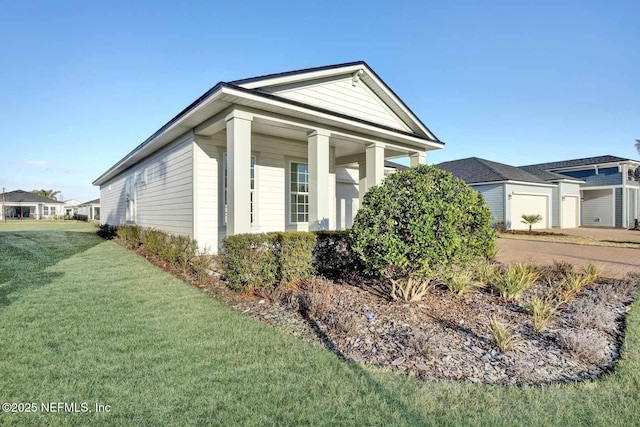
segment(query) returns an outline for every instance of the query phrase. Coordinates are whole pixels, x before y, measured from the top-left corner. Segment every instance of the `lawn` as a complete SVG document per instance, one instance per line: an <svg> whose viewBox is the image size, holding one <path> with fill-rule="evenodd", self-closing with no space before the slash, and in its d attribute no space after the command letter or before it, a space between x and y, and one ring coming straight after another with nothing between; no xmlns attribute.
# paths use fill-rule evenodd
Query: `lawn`
<svg viewBox="0 0 640 427"><path fill-rule="evenodd" d="M629 317L623 358L610 376L598 381L563 386L527 387L482 386L469 383L426 382L348 362L323 349L306 344L229 308L114 243L103 241L93 234L94 227L86 224L0 225L0 402L37 403L38 413L0 413L0 424L41 425L262 425L266 424L343 425L634 425L640 424L640 319L636 303ZM97 403L110 406L110 413L41 413L41 402L87 403L90 410Z"/></svg>

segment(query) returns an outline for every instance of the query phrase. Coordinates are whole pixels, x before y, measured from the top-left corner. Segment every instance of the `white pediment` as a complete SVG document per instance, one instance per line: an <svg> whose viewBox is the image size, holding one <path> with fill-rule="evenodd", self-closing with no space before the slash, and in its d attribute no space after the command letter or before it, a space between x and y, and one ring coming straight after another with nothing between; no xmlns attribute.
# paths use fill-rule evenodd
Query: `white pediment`
<svg viewBox="0 0 640 427"><path fill-rule="evenodd" d="M255 90L272 94L282 98L347 116L406 132L417 134L437 141L436 137L432 134L386 84L362 61L342 65L322 67L270 75L231 82L246 89Z"/></svg>
<svg viewBox="0 0 640 427"><path fill-rule="evenodd" d="M400 130L410 132L411 128L405 123L362 81L355 81L351 74L327 78L298 82L292 84L261 88L270 93L284 98L320 108Z"/></svg>

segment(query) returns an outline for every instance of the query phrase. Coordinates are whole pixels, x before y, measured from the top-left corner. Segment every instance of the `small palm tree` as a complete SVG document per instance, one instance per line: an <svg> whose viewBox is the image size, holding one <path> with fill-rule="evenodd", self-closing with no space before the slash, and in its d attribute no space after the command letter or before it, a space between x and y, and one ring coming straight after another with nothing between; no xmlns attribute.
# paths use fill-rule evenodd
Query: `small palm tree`
<svg viewBox="0 0 640 427"><path fill-rule="evenodd" d="M529 226L529 233L531 233L532 229L532 225L537 223L541 221L543 219L541 215L537 214L535 215L522 215L522 223L530 225Z"/></svg>
<svg viewBox="0 0 640 427"><path fill-rule="evenodd" d="M51 189L50 190L42 189L40 190L34 190L31 192L45 197L46 197L54 199L57 199L57 196L62 192L58 191L55 191Z"/></svg>

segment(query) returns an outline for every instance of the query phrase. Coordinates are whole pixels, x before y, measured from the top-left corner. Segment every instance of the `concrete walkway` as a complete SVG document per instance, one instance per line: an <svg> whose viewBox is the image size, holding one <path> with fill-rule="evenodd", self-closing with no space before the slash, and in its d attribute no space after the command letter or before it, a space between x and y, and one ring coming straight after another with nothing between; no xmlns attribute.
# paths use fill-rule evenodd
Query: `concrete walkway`
<svg viewBox="0 0 640 427"><path fill-rule="evenodd" d="M507 263L519 261L531 261L538 264L551 264L554 260L571 262L576 268L585 267L590 261L604 268L603 276L614 278L621 278L630 272L640 272L640 249L593 246L525 240L500 238L496 240L497 246L500 250L497 260L503 263ZM625 238L630 232L625 230ZM607 230L610 232L615 230Z"/></svg>

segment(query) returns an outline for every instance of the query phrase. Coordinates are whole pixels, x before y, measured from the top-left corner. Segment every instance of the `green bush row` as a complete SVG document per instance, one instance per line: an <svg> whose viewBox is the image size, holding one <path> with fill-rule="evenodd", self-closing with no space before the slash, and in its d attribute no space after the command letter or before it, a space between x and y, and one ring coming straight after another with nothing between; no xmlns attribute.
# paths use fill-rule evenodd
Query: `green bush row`
<svg viewBox="0 0 640 427"><path fill-rule="evenodd" d="M103 237L109 239L115 237L124 243L125 246L131 249L136 249L141 245L149 252L159 257L168 263L179 268L186 274L196 263L199 254L198 245L196 241L187 236L171 234L152 228L143 228L139 226L128 225L118 226L102 225L98 233Z"/></svg>
<svg viewBox="0 0 640 427"><path fill-rule="evenodd" d="M313 262L313 251L316 245L316 235L308 232L276 232L272 233L252 234L242 234L226 237L223 242L225 257L226 276L231 288L237 290L245 288L262 287L269 288L278 284L287 285L296 282L310 279L316 272Z"/></svg>

